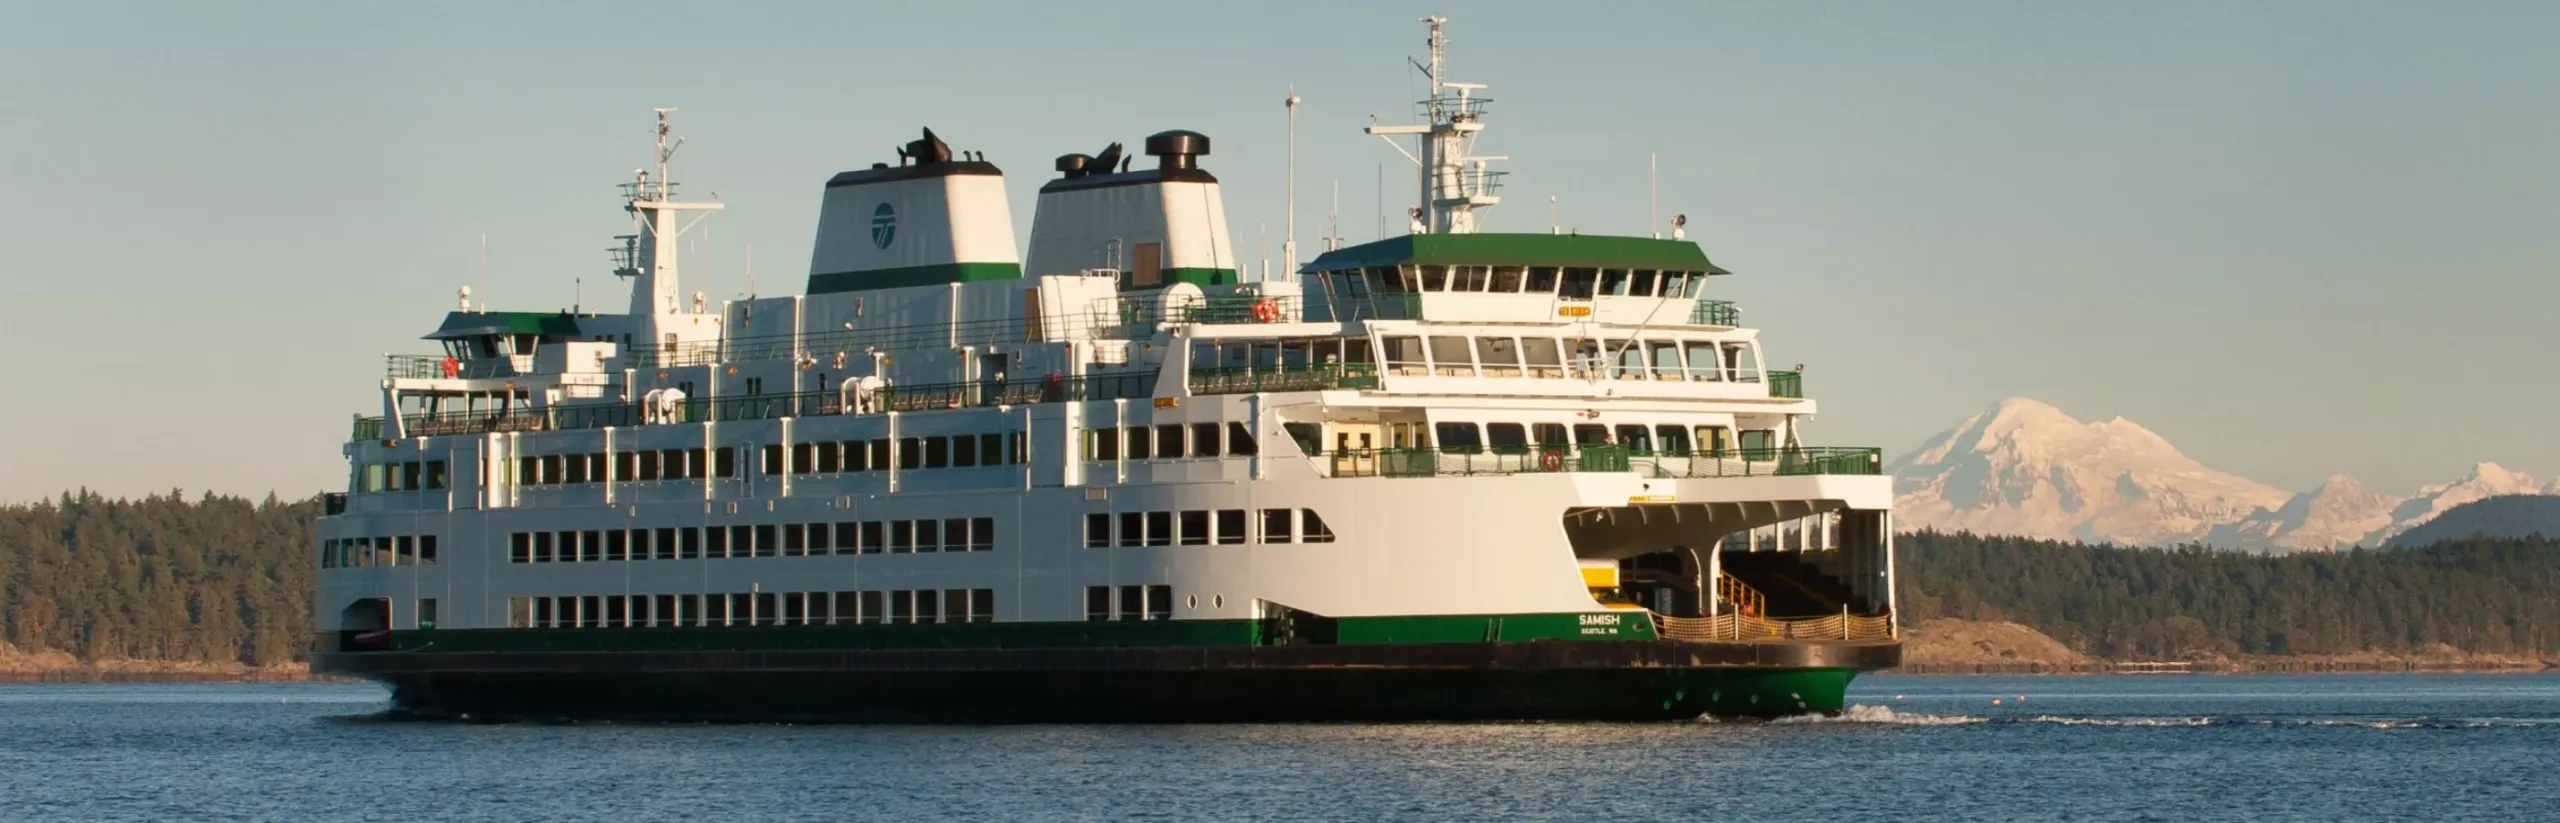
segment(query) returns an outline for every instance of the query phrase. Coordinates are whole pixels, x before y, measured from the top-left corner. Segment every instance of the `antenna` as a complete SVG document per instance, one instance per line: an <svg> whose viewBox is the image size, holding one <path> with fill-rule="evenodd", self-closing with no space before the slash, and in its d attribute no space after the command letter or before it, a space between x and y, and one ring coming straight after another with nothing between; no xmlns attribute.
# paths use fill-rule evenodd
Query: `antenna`
<svg viewBox="0 0 2560 823"><path fill-rule="evenodd" d="M1339 219L1340 182L1337 177L1332 183L1332 204L1328 213L1326 229L1326 247L1328 251L1340 249Z"/></svg>
<svg viewBox="0 0 2560 823"><path fill-rule="evenodd" d="M1288 149L1286 193L1286 224L1283 246L1283 269L1287 276L1294 277L1297 270L1297 262L1295 238L1294 181L1295 139L1295 114L1302 99L1295 93L1293 84L1284 102L1287 111L1288 137Z"/></svg>

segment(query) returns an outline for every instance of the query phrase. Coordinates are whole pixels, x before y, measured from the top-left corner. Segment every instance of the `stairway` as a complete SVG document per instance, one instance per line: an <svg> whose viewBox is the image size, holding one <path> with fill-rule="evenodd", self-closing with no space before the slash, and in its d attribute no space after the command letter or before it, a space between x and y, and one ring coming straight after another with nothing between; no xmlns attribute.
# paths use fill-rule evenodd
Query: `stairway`
<svg viewBox="0 0 2560 823"><path fill-rule="evenodd" d="M1841 614L1843 605L1854 599L1845 585L1806 560L1803 552L1726 552L1720 559L1723 572L1764 596L1768 617L1815 617Z"/></svg>

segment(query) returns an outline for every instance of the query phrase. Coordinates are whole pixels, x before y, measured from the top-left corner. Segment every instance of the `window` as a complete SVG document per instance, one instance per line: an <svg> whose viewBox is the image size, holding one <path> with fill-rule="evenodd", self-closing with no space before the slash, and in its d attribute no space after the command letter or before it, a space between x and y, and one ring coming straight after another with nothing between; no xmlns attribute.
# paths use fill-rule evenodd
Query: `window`
<svg viewBox="0 0 2560 823"><path fill-rule="evenodd" d="M1633 275L1629 292L1633 296L1651 297L1655 295L1659 272L1655 270L1637 270Z"/></svg>
<svg viewBox="0 0 2560 823"><path fill-rule="evenodd" d="M861 525L859 552L863 554L878 554L883 552L885 547L884 523L880 521L863 521Z"/></svg>
<svg viewBox="0 0 2560 823"><path fill-rule="evenodd" d="M605 626L604 596L584 596L580 601L580 627L598 628Z"/></svg>
<svg viewBox="0 0 2560 823"><path fill-rule="evenodd" d="M919 553L940 552L941 544L939 521L927 519L914 521L912 527L915 534L915 551Z"/></svg>
<svg viewBox="0 0 2560 823"><path fill-rule="evenodd" d="M869 470L880 471L887 471L892 467L890 441L883 439L875 439L868 442L867 450Z"/></svg>
<svg viewBox="0 0 2560 823"><path fill-rule="evenodd" d="M1599 270L1590 268L1569 267L1562 269L1558 290L1559 296L1568 299L1588 300L1594 297Z"/></svg>
<svg viewBox="0 0 2560 823"><path fill-rule="evenodd" d="M616 479L628 480L638 476L637 467L637 454L632 452L617 452L614 456L614 475Z"/></svg>
<svg viewBox="0 0 2560 823"><path fill-rule="evenodd" d="M1470 338L1459 336L1434 336L1429 338L1429 352L1434 368L1434 374L1441 376L1466 377L1476 376L1471 348Z"/></svg>
<svg viewBox="0 0 2560 823"><path fill-rule="evenodd" d="M795 523L782 526L783 554L799 556L805 555L807 551L806 529L804 525Z"/></svg>
<svg viewBox="0 0 2560 823"><path fill-rule="evenodd" d="M448 487L447 468L447 463L443 460L426 461L426 488L439 489Z"/></svg>
<svg viewBox="0 0 2560 823"><path fill-rule="evenodd" d="M1004 456L1005 436L1001 433L985 433L978 436L979 465L994 466L1007 462Z"/></svg>
<svg viewBox="0 0 2560 823"><path fill-rule="evenodd" d="M678 529L670 527L656 529L654 557L661 560L670 560L677 559L677 537Z"/></svg>
<svg viewBox="0 0 2560 823"><path fill-rule="evenodd" d="M510 597L508 603L508 628L533 628L533 607L531 598L519 597Z"/></svg>
<svg viewBox="0 0 2560 823"><path fill-rule="evenodd" d="M1556 340L1551 338L1523 338L1521 350L1525 364L1525 372L1529 377L1554 379L1565 377L1560 349Z"/></svg>
<svg viewBox="0 0 2560 823"><path fill-rule="evenodd" d="M969 551L992 551L994 547L995 527L993 517L979 517L969 519Z"/></svg>
<svg viewBox="0 0 2560 823"><path fill-rule="evenodd" d="M805 595L806 601L801 624L806 625L828 625L832 623L830 595L826 592L810 592Z"/></svg>
<svg viewBox="0 0 2560 823"><path fill-rule="evenodd" d="M1279 508L1262 510L1263 518L1263 543L1292 543L1292 527L1296 511L1292 509Z"/></svg>
<svg viewBox="0 0 2560 823"><path fill-rule="evenodd" d="M704 529L705 544L703 556L715 559L728 557L728 530L722 527L713 526Z"/></svg>
<svg viewBox="0 0 2560 823"><path fill-rule="evenodd" d="M920 624L930 624L940 622L940 600L938 590L914 590L911 595L914 603L913 622Z"/></svg>
<svg viewBox="0 0 2560 823"><path fill-rule="evenodd" d="M532 534L533 542L532 562L543 563L554 562L554 534L550 532L537 532Z"/></svg>
<svg viewBox="0 0 2560 823"><path fill-rule="evenodd" d="M754 618L754 625L761 626L775 625L779 616L776 593L764 592L754 594L751 614Z"/></svg>
<svg viewBox="0 0 2560 823"><path fill-rule="evenodd" d="M966 518L950 518L943 521L943 538L946 551L961 552L970 551L970 520Z"/></svg>
<svg viewBox="0 0 2560 823"><path fill-rule="evenodd" d="M653 481L660 478L661 461L659 453L652 451L646 451L637 453L638 472L636 479L646 481Z"/></svg>
<svg viewBox="0 0 2560 823"><path fill-rule="evenodd" d="M969 613L971 622L982 623L991 623L995 614L994 589L990 588L969 589L970 604Z"/></svg>
<svg viewBox="0 0 2560 823"><path fill-rule="evenodd" d="M1085 530L1085 547L1090 548L1107 548L1111 546L1112 534L1111 522L1112 514L1097 512L1087 514Z"/></svg>
<svg viewBox="0 0 2560 823"><path fill-rule="evenodd" d="M655 595L651 616L651 625L655 627L671 627L679 625L678 600L676 595Z"/></svg>
<svg viewBox="0 0 2560 823"><path fill-rule="evenodd" d="M582 533L580 557L583 562L600 562L604 559L602 533L598 531L587 531Z"/></svg>
<svg viewBox="0 0 2560 823"><path fill-rule="evenodd" d="M1668 380L1683 380L1685 372L1678 343L1670 342L1650 341L1645 344L1657 379Z"/></svg>
<svg viewBox="0 0 2560 823"><path fill-rule="evenodd" d="M1628 294L1629 280L1629 271L1622 269L1602 269L1599 274L1597 294L1605 296L1624 296Z"/></svg>
<svg viewBox="0 0 2560 823"><path fill-rule="evenodd" d="M1699 381L1719 381L1724 379L1717 343L1712 341L1690 341L1685 344L1689 379Z"/></svg>
<svg viewBox="0 0 2560 823"><path fill-rule="evenodd" d="M1145 588L1146 620L1171 620L1173 599L1172 591L1170 585L1150 585Z"/></svg>
<svg viewBox="0 0 2560 823"><path fill-rule="evenodd" d="M889 553L913 553L915 546L914 542L913 521L889 521Z"/></svg>
<svg viewBox="0 0 2560 823"><path fill-rule="evenodd" d="M414 460L402 464L403 488L413 490L423 488L423 464Z"/></svg>
<svg viewBox="0 0 2560 823"><path fill-rule="evenodd" d="M839 444L842 455L842 470L848 472L861 472L873 469L868 460L869 449L864 441L847 441Z"/></svg>
<svg viewBox="0 0 2560 823"><path fill-rule="evenodd" d="M1180 528L1179 541L1182 546L1210 545L1211 514L1207 510L1188 510L1180 513Z"/></svg>
<svg viewBox="0 0 2560 823"><path fill-rule="evenodd" d="M702 530L698 527L684 527L680 532L682 539L680 559L697 559L703 556L702 549Z"/></svg>
<svg viewBox="0 0 2560 823"><path fill-rule="evenodd" d="M860 591L858 616L861 624L881 624L886 622L887 613L884 603L885 597L882 591Z"/></svg>
<svg viewBox="0 0 2560 823"><path fill-rule="evenodd" d="M1190 456L1195 457L1218 457L1220 453L1219 433L1220 429L1218 423L1195 423L1190 425Z"/></svg>
<svg viewBox="0 0 2560 823"><path fill-rule="evenodd" d="M628 533L617 529L605 533L606 540L605 559L609 561L621 562L629 559Z"/></svg>
<svg viewBox="0 0 2560 823"><path fill-rule="evenodd" d="M762 458L761 473L770 476L783 474L784 452L779 444L764 446L761 452Z"/></svg>
<svg viewBox="0 0 2560 823"><path fill-rule="evenodd" d="M1135 547L1143 545L1145 532L1144 513L1138 512L1124 512L1119 514L1118 545L1122 547Z"/></svg>
<svg viewBox="0 0 2560 823"><path fill-rule="evenodd" d="M775 556L778 545L775 532L775 526L770 524L762 524L754 527L754 556L761 557Z"/></svg>
<svg viewBox="0 0 2560 823"><path fill-rule="evenodd" d="M1088 586L1086 596L1086 619L1090 622L1101 622L1110 620L1112 616L1112 589L1108 586Z"/></svg>
<svg viewBox="0 0 2560 823"><path fill-rule="evenodd" d="M661 477L665 479L681 479L700 476L697 468L689 466L687 450L671 449L660 452L662 467Z"/></svg>
<svg viewBox="0 0 2560 823"><path fill-rule="evenodd" d="M1423 291L1437 292L1446 291L1448 283L1448 269L1444 266L1430 265L1419 267Z"/></svg>
<svg viewBox="0 0 2560 823"><path fill-rule="evenodd" d="M1125 435L1125 452L1127 460L1146 460L1150 458L1151 434L1149 428L1142 426L1135 426L1123 430Z"/></svg>
<svg viewBox="0 0 2560 823"><path fill-rule="evenodd" d="M1497 453L1518 454L1527 452L1528 439L1525 427L1518 423L1490 423L1485 426L1487 436L1490 444Z"/></svg>
<svg viewBox="0 0 2560 823"><path fill-rule="evenodd" d="M1776 431L1772 429L1753 429L1741 431L1739 445L1744 452L1765 455L1776 448Z"/></svg>
<svg viewBox="0 0 2560 823"><path fill-rule="evenodd" d="M894 624L908 624L914 622L915 614L914 592L909 590L889 591L889 615L888 622Z"/></svg>
<svg viewBox="0 0 2560 823"><path fill-rule="evenodd" d="M1011 463L1019 464L1028 463L1028 438L1026 433L1020 432L1012 432L1007 435L1009 446L1007 454Z"/></svg>
<svg viewBox="0 0 2560 823"><path fill-rule="evenodd" d="M857 554L860 546L859 535L860 525L855 522L839 522L835 524L834 554Z"/></svg>
<svg viewBox="0 0 2560 823"><path fill-rule="evenodd" d="M715 453L715 468L717 476L727 478L736 476L736 457L734 447L720 447Z"/></svg>
<svg viewBox="0 0 2560 823"><path fill-rule="evenodd" d="M860 603L860 591L839 591L834 594L834 603L833 624L838 625L850 625L858 623L862 615Z"/></svg>
<svg viewBox="0 0 2560 823"><path fill-rule="evenodd" d="M1227 423L1227 454L1234 456L1254 456L1258 454L1258 447L1251 433L1243 423L1231 421Z"/></svg>
<svg viewBox="0 0 2560 823"><path fill-rule="evenodd" d="M1474 339L1479 361L1485 377L1517 377L1521 375L1518 340L1507 337L1483 337Z"/></svg>
<svg viewBox="0 0 2560 823"><path fill-rule="evenodd" d="M923 468L946 468L951 465L949 437L940 436L923 438L924 446Z"/></svg>
<svg viewBox="0 0 2560 823"><path fill-rule="evenodd" d="M1612 343L1610 347L1613 353L1611 377L1617 379L1642 380L1648 378L1644 351L1641 344L1633 340L1622 343Z"/></svg>
<svg viewBox="0 0 2560 823"><path fill-rule="evenodd" d="M912 470L922 468L924 455L923 442L921 438L901 438L898 443L897 467L902 470Z"/></svg>
<svg viewBox="0 0 2560 823"><path fill-rule="evenodd" d="M530 621L533 627L550 628L556 625L554 601L547 597L540 597L531 599L530 610Z"/></svg>
<svg viewBox="0 0 2560 823"><path fill-rule="evenodd" d="M1245 511L1238 509L1216 510L1215 522L1216 542L1220 545L1236 545L1248 542L1249 538L1246 526Z"/></svg>
<svg viewBox="0 0 2560 823"><path fill-rule="evenodd" d="M1745 382L1756 382L1760 380L1760 370L1755 351L1751 345L1746 343L1728 343L1724 348L1728 379Z"/></svg>
<svg viewBox="0 0 2560 823"><path fill-rule="evenodd" d="M1511 266L1501 266L1492 269L1490 291L1498 293L1517 293L1520 289L1526 270L1524 267Z"/></svg>
<svg viewBox="0 0 2560 823"><path fill-rule="evenodd" d="M1107 428L1087 429L1087 441L1086 452L1089 460L1106 462L1118 460L1120 438L1117 429Z"/></svg>
<svg viewBox="0 0 2560 823"><path fill-rule="evenodd" d="M518 532L511 535L510 546L510 561L516 563L527 563L534 562L532 546L532 535L524 532ZM337 541L331 541L330 545L334 547Z"/></svg>
<svg viewBox="0 0 2560 823"><path fill-rule="evenodd" d="M1624 424L1616 427L1617 442L1634 454L1645 455L1652 453L1652 442L1650 433L1646 426L1638 424Z"/></svg>
<svg viewBox="0 0 2560 823"><path fill-rule="evenodd" d="M1137 585L1125 585L1118 587L1117 598L1117 619L1125 621L1136 621L1143 618L1144 598L1144 587Z"/></svg>
<svg viewBox="0 0 2560 823"><path fill-rule="evenodd" d="M839 444L832 442L814 444L815 472L832 474L843 471L842 454Z"/></svg>
<svg viewBox="0 0 2560 823"><path fill-rule="evenodd" d="M1481 451L1482 439L1477 424L1470 422L1441 422L1434 425L1434 433L1442 450L1453 453L1475 453Z"/></svg>
<svg viewBox="0 0 2560 823"><path fill-rule="evenodd" d="M1555 291L1558 279L1558 269L1554 267L1541 267L1529 267L1522 291L1530 293L1551 293Z"/></svg>
<svg viewBox="0 0 2560 823"><path fill-rule="evenodd" d="M1462 292L1480 292L1485 290L1490 274L1490 266L1452 266L1453 281L1450 290Z"/></svg>
<svg viewBox="0 0 2560 823"><path fill-rule="evenodd" d="M1317 513L1310 509L1302 509L1302 542L1311 543L1334 543L1335 537L1333 533L1322 520Z"/></svg>
<svg viewBox="0 0 2560 823"><path fill-rule="evenodd" d="M1606 426L1598 424L1574 424L1573 431L1575 443L1579 446L1609 445L1611 441Z"/></svg>
<svg viewBox="0 0 2560 823"><path fill-rule="evenodd" d="M1429 375L1429 370L1420 338L1408 336L1389 336L1382 339L1382 350L1385 367L1390 373L1398 375Z"/></svg>
<svg viewBox="0 0 2560 823"><path fill-rule="evenodd" d="M1155 430L1156 439L1154 452L1160 459L1171 459L1180 458L1185 455L1185 426L1178 424L1156 425Z"/></svg>
<svg viewBox="0 0 2560 823"><path fill-rule="evenodd" d="M1166 546L1172 544L1174 536L1172 524L1172 512L1164 511L1146 512L1147 533L1146 546Z"/></svg>
<svg viewBox="0 0 2560 823"><path fill-rule="evenodd" d="M603 598L603 610L604 620L602 625L606 627L620 627L626 625L629 619L628 600L624 597L611 596Z"/></svg>
<svg viewBox="0 0 2560 823"><path fill-rule="evenodd" d="M1692 452L1687 431L1680 425L1657 425L1656 430L1661 452L1666 455L1687 456Z"/></svg>
<svg viewBox="0 0 2560 823"><path fill-rule="evenodd" d="M808 614L807 594L798 592L784 593L781 599L781 625L804 625Z"/></svg>
<svg viewBox="0 0 2560 823"><path fill-rule="evenodd" d="M963 435L952 439L951 448L951 464L955 467L972 467L978 465L978 437Z"/></svg>

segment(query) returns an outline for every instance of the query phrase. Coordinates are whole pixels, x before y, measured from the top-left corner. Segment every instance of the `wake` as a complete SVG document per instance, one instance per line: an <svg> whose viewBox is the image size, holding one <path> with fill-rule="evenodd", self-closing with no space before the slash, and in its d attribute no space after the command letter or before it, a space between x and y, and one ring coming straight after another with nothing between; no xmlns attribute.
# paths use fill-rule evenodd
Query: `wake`
<svg viewBox="0 0 2560 823"><path fill-rule="evenodd" d="M1929 727L1990 726L2009 727L2032 726L2154 729L2182 729L2232 727L2321 728L2356 728L2382 730L2462 730L2560 728L2560 718L2467 717L2414 717L2398 718L2294 716L2074 716L2050 714L2024 715L1995 715L1941 714L1901 711L1888 706L1859 704L1849 706L1837 715L1801 715L1769 721L1771 725L1852 725Z"/></svg>

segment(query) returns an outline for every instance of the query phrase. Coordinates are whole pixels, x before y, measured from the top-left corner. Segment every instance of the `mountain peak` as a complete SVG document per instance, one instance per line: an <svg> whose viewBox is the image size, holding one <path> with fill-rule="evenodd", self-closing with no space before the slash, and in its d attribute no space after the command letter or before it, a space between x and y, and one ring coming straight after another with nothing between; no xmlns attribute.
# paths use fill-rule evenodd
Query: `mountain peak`
<svg viewBox="0 0 2560 823"><path fill-rule="evenodd" d="M2365 487L2354 477L2344 474L2335 474L2326 479L2323 483L2311 492L2314 496L2326 496L2346 494L2361 494L2366 492Z"/></svg>
<svg viewBox="0 0 2560 823"><path fill-rule="evenodd" d="M2005 398L1898 459L1891 470L1897 479L1897 519L1909 526L2143 544L2167 543L2199 536L2212 526L2285 503L2288 494L2201 465L2149 430L2120 416L2086 424L2050 404L2024 397Z"/></svg>

